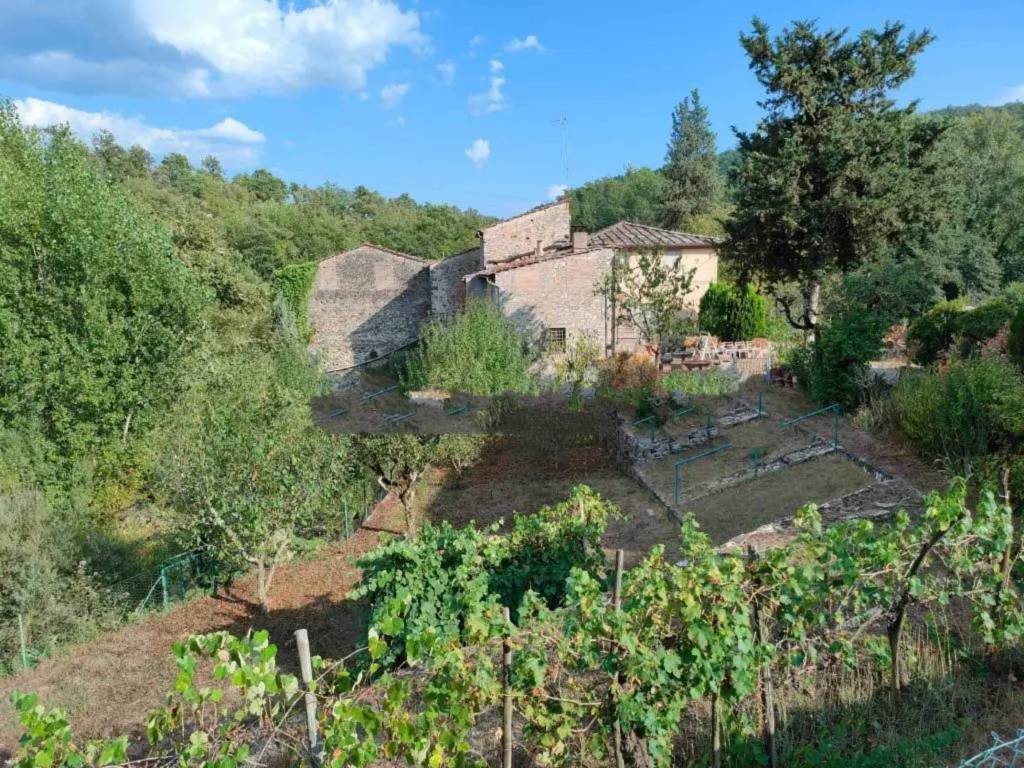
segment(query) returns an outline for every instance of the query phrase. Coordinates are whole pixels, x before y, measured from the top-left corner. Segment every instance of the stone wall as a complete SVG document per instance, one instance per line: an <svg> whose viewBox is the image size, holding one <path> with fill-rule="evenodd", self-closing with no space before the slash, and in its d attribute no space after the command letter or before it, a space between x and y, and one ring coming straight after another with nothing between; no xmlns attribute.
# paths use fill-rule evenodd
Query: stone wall
<svg viewBox="0 0 1024 768"><path fill-rule="evenodd" d="M499 300L504 314L525 329L537 333L546 328L565 328L567 343L580 334L589 334L603 351L610 341L610 319L606 315L604 299L595 293L595 288L611 265L612 251L607 249L586 252L541 262L495 273L494 279L499 291Z"/></svg>
<svg viewBox="0 0 1024 768"><path fill-rule="evenodd" d="M394 253L367 244L328 258L319 263L309 301L309 320L313 333L310 348L330 372L379 359L418 340L422 322L428 318L431 301L431 280L427 263L415 258Z"/></svg>
<svg viewBox="0 0 1024 768"><path fill-rule="evenodd" d="M482 269L482 248L477 248L461 254L455 255L430 265L431 319L446 319L454 316L464 303L465 296L460 296L460 291L464 291L462 280L464 276Z"/></svg>
<svg viewBox="0 0 1024 768"><path fill-rule="evenodd" d="M521 215L496 224L483 230L482 235L485 264L488 266L495 262L534 251L538 240L546 247L558 241L569 239L571 230L571 214L569 202L563 201Z"/></svg>

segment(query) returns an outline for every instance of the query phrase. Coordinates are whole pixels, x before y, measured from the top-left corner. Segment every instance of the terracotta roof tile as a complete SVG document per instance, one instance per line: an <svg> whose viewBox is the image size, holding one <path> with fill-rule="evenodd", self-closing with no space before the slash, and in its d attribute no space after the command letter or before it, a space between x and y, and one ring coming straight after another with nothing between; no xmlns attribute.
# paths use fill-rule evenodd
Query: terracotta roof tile
<svg viewBox="0 0 1024 768"><path fill-rule="evenodd" d="M722 238L703 235L697 235L664 229L628 221L622 221L589 235L590 246L601 246L619 249L706 247L721 245Z"/></svg>

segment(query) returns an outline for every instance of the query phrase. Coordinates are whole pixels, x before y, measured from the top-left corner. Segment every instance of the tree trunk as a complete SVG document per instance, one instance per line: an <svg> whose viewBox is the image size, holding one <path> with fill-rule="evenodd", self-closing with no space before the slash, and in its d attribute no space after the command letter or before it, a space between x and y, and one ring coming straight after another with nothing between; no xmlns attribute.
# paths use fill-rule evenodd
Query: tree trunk
<svg viewBox="0 0 1024 768"><path fill-rule="evenodd" d="M910 590L912 581L923 566L929 554L945 535L959 523L965 513L961 510L960 514L948 527L935 531L923 545L904 576L901 593L892 610L892 618L887 628L887 632L892 660L892 677L891 681L894 691L899 692L904 684L904 667L901 656L901 644L906 613L913 600Z"/></svg>
<svg viewBox="0 0 1024 768"><path fill-rule="evenodd" d="M801 290L801 294L803 302L803 308L804 320L809 332L809 340L813 340L817 325L820 310L821 288L820 280L812 279L802 285Z"/></svg>
<svg viewBox="0 0 1024 768"><path fill-rule="evenodd" d="M625 749L628 765L634 768L655 768L655 764L649 755L645 739L635 731L630 730L626 735L625 742Z"/></svg>
<svg viewBox="0 0 1024 768"><path fill-rule="evenodd" d="M263 613L269 613L269 586L267 578L267 570L264 560L261 558L256 561L257 571L257 596Z"/></svg>
<svg viewBox="0 0 1024 768"><path fill-rule="evenodd" d="M899 693L904 685L905 679L901 651L902 638L905 615L905 605L898 612L894 620L890 624L887 630L887 634L890 650L892 667L891 684L894 692Z"/></svg>

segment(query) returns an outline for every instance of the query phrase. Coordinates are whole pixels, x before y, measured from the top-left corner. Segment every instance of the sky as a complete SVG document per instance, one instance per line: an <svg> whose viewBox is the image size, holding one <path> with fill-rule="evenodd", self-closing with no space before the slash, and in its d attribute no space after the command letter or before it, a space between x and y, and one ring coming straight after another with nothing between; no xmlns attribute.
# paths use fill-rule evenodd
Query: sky
<svg viewBox="0 0 1024 768"><path fill-rule="evenodd" d="M563 187L622 172L627 166L659 166L663 161L673 107L695 87L708 107L720 150L734 146L733 128L752 129L759 117L760 90L737 40L757 14L777 32L793 19L817 19L821 26L858 30L900 20L911 30L930 29L938 39L919 57L917 75L899 92L900 101L919 100L922 110L969 103L997 104L1024 99L1024 64L1018 36L1024 25L1024 2L909 2L869 0L854 2L640 0L627 4L602 0L316 0L0 0L0 94L13 100L24 123L41 126L64 121L87 140L99 129L111 130L122 144L140 143L156 155L182 151L195 162L212 152L230 174L263 167L288 180L315 186L327 181L346 187L364 185L389 196L408 193L420 201L452 203L503 217L556 197Z"/></svg>

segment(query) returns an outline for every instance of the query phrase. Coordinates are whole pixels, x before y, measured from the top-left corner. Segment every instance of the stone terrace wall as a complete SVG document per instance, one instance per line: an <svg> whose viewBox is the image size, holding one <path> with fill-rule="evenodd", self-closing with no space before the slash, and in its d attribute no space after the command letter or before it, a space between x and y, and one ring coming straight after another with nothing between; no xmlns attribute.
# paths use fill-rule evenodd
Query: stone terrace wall
<svg viewBox="0 0 1024 768"><path fill-rule="evenodd" d="M430 273L425 262L365 245L328 258L319 264L309 302L309 319L313 332L310 348L330 372L379 359L419 339L421 323L428 317L431 301Z"/></svg>
<svg viewBox="0 0 1024 768"><path fill-rule="evenodd" d="M571 214L569 202L565 201L535 210L491 226L483 230L483 245L485 264L488 266L495 262L534 251L539 239L544 247L561 240L569 239L571 231Z"/></svg>
<svg viewBox="0 0 1024 768"><path fill-rule="evenodd" d="M460 308L459 292L462 287L462 277L482 269L482 249L478 248L453 256L430 265L431 319L446 319L455 315Z"/></svg>

